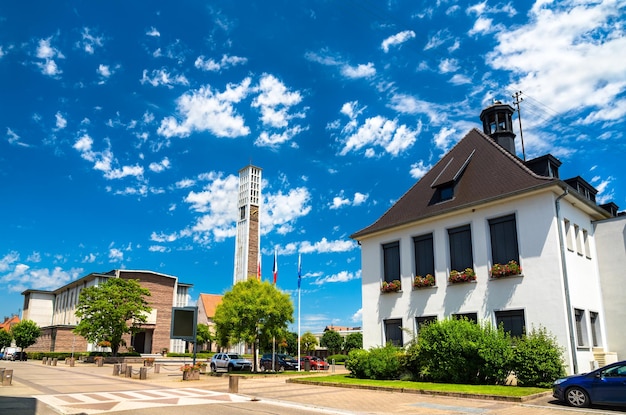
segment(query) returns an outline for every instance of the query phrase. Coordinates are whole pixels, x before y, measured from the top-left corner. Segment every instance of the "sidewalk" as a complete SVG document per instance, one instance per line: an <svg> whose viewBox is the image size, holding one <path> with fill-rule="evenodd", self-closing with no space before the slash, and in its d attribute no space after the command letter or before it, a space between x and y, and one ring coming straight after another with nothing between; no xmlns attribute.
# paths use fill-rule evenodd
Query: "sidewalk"
<svg viewBox="0 0 626 415"><path fill-rule="evenodd" d="M269 375L237 376L237 393L252 400L288 403L314 408L331 408L348 413L389 414L434 414L449 415L462 413L471 414L505 415L598 414L598 410L582 411L551 403L551 397L545 397L521 404L474 399L395 392L288 383L286 379L296 376L313 377L317 374L290 372L280 375ZM13 385L0 387L0 414L14 414L3 410L2 402L8 403L12 397L25 405L33 405L32 397L38 395L103 392L108 391L134 391L164 388L195 388L227 393L232 391L229 374L217 375L202 375L198 381L182 381L182 374L179 369L182 363L173 362L161 367L160 373L154 373L154 368L149 368L147 380L138 380L138 367L133 367L134 377L113 376L113 365L98 367L94 364L76 363L76 367L70 367L61 362L56 366L42 365L42 361L27 361L0 365L14 370ZM21 412L25 414L47 415L54 413L39 405L36 410ZM345 369L337 369L335 373L345 373Z"/></svg>

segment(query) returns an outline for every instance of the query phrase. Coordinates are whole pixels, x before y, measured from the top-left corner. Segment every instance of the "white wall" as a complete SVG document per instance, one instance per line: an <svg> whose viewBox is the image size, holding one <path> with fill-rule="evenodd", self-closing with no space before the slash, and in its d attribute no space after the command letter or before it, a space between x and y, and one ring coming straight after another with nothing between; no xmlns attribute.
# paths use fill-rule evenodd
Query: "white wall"
<svg viewBox="0 0 626 415"><path fill-rule="evenodd" d="M465 211L444 219L435 219L407 228L383 235L378 235L361 241L362 257L363 334L365 348L384 344L384 319L402 318L404 329L415 330L415 317L433 315L441 319L457 313L476 312L479 320L495 321L494 311L523 309L527 328L542 326L547 328L565 348L569 346L569 335L561 269L561 260L554 202L556 195L550 192L516 199L494 205ZM488 219L511 214L516 214L520 261L524 276L493 280L489 279L489 270L492 265ZM447 229L470 223L472 234L474 266L477 282L449 285L447 279L450 271ZM573 306L602 311L595 260L580 258L575 252L568 260ZM436 287L413 290L414 266L412 237L431 232L434 239ZM381 244L400 240L401 276L402 292L381 294L380 289L383 273ZM584 226L593 235L589 218L562 201L564 214ZM408 342L412 336L404 333L404 343ZM587 349L579 359L587 359Z"/></svg>

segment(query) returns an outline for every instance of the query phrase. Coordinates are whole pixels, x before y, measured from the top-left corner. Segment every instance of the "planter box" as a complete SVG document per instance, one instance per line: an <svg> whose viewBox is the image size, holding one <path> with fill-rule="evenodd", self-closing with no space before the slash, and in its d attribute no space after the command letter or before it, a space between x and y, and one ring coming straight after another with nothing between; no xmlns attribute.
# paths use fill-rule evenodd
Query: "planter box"
<svg viewBox="0 0 626 415"><path fill-rule="evenodd" d="M183 381L188 380L199 380L200 378L200 372L198 371L193 370L191 371L184 371L183 374Z"/></svg>

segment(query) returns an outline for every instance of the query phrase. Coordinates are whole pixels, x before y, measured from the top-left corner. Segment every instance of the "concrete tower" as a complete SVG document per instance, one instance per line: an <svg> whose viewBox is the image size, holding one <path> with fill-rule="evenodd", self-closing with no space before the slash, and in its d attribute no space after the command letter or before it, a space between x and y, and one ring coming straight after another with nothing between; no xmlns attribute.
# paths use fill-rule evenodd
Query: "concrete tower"
<svg viewBox="0 0 626 415"><path fill-rule="evenodd" d="M238 219L236 229L236 239L234 277L233 284L252 278L257 278L257 273L260 249L259 217L259 213L261 198L261 177L262 169L251 165L239 170Z"/></svg>

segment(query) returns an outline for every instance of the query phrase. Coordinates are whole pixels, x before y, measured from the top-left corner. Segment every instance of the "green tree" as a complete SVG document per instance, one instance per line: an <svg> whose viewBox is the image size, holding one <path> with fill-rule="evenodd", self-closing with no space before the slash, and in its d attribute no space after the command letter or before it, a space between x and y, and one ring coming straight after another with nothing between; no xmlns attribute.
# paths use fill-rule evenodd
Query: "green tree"
<svg viewBox="0 0 626 415"><path fill-rule="evenodd" d="M3 348L11 346L12 338L13 338L10 332L2 329L0 329L0 350Z"/></svg>
<svg viewBox="0 0 626 415"><path fill-rule="evenodd" d="M281 292L273 285L268 282L260 282L256 278L236 283L231 290L225 293L221 303L217 306L214 317L218 343L223 347L239 342L245 342L253 345L255 356L257 348L257 343L266 344L274 338L279 339L285 338L287 330L287 324L293 322L294 307L289 295ZM256 359L254 363L254 370L258 369Z"/></svg>
<svg viewBox="0 0 626 415"><path fill-rule="evenodd" d="M298 348L297 346L298 342L298 337L297 333L293 332L287 332L285 338L286 336L286 341L287 345L286 349L286 353L291 355L296 357Z"/></svg>
<svg viewBox="0 0 626 415"><path fill-rule="evenodd" d="M102 341L110 341L113 356L116 356L125 334L135 334L141 330L139 326L147 321L147 315L152 311L145 297L151 296L149 290L141 286L138 280L115 278L110 278L105 282L98 286L84 288L80 293L76 311L76 315L81 321L73 331L84 337L89 341L96 344Z"/></svg>
<svg viewBox="0 0 626 415"><path fill-rule="evenodd" d="M314 334L309 331L306 331L301 337L300 341L301 349L304 353L308 355L309 354L315 350L318 343L317 339Z"/></svg>
<svg viewBox="0 0 626 415"><path fill-rule="evenodd" d="M197 332L196 341L198 345L206 346L207 342L209 345L209 352L211 349L211 344L214 339L209 326L205 324L200 323L197 327Z"/></svg>
<svg viewBox="0 0 626 415"><path fill-rule="evenodd" d="M362 333L351 333L346 336L344 346L345 351L347 354L350 350L357 349L361 349L363 346L363 338Z"/></svg>
<svg viewBox="0 0 626 415"><path fill-rule="evenodd" d="M344 341L341 335L337 332L333 330L327 330L323 335L320 341L320 345L327 348L331 354L335 354L341 352L343 347Z"/></svg>
<svg viewBox="0 0 626 415"><path fill-rule="evenodd" d="M30 320L24 320L11 327L11 334L17 346L23 350L28 347L36 343L37 339L41 336L41 331L38 325L34 322Z"/></svg>

